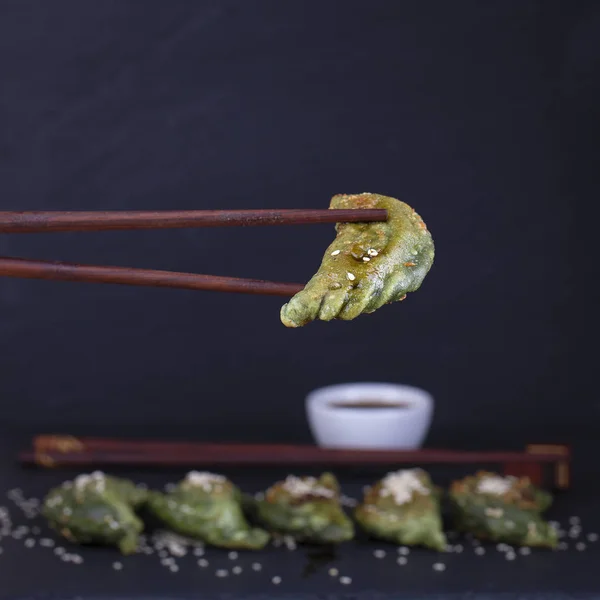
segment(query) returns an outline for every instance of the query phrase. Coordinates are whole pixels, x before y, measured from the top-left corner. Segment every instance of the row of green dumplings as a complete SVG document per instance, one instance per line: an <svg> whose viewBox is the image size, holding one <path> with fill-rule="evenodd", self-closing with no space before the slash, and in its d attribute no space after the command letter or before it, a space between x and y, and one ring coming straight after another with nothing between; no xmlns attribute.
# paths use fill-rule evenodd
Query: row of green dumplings
<svg viewBox="0 0 600 600"><path fill-rule="evenodd" d="M340 487L334 475L325 472L319 478L290 476L256 496L245 495L226 477L212 473L192 471L167 493L148 490L127 480L97 472L82 475L51 490L44 500L43 512L51 527L73 543L115 545L125 554L135 553L144 524L139 514L150 514L169 529L213 546L231 549L259 550L265 546L272 535L288 535L303 543L337 544L351 540L355 534L355 523L370 536L397 544L422 546L443 552L447 546L441 511L442 490L433 484L428 474L421 469L407 469L390 473L365 491L364 498L353 510L353 520L347 515L341 503ZM454 528L485 540L521 545L554 548L557 544L557 532L541 516L551 503L551 495L533 486L528 478L505 477L483 471L454 482L448 491Z"/></svg>

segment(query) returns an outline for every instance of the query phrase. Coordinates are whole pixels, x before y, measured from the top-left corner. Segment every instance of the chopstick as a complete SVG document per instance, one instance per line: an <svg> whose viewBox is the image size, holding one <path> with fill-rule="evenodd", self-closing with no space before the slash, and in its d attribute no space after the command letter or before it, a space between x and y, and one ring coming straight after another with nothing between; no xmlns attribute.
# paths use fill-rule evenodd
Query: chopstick
<svg viewBox="0 0 600 600"><path fill-rule="evenodd" d="M36 279L143 286L238 293L284 296L292 296L304 288L303 284L273 282L260 280L166 271L107 266L96 266L54 261L45 261L6 257L0 257L0 276L30 279Z"/></svg>
<svg viewBox="0 0 600 600"><path fill-rule="evenodd" d="M33 448L20 453L19 460L25 466L64 467L120 466L125 467L206 467L210 468L233 466L338 466L342 467L395 465L442 464L464 465L473 464L498 464L506 474L526 475L539 485L543 479L543 467L549 465L554 466L554 486L559 489L567 489L570 482L570 449L566 446L557 444L529 445L524 452L466 451L431 449L400 451L378 450L335 450L306 445L272 444L226 444L148 440L122 440L106 438L91 438L60 435L40 435L33 439Z"/></svg>
<svg viewBox="0 0 600 600"><path fill-rule="evenodd" d="M92 231L156 229L206 227L291 225L344 222L371 222L387 220L387 211L380 209L259 209L257 210L202 210L180 211L30 211L24 212L0 211L0 233L28 233Z"/></svg>

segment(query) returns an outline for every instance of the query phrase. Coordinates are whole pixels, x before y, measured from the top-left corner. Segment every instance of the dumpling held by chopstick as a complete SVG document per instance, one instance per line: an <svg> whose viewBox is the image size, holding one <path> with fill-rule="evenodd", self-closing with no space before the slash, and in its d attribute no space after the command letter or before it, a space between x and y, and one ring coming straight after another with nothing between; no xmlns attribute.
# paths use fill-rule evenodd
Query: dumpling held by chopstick
<svg viewBox="0 0 600 600"><path fill-rule="evenodd" d="M364 313L371 313L385 304L403 300L408 292L417 291L432 265L434 256L434 246L432 238L425 224L420 217L410 206L393 198L369 193L353 195L335 195L330 204L330 209L384 209L388 211L388 220L384 222L354 223L340 223L336 225L337 237L326 251L321 266L302 291L296 294L281 310L281 320L286 327L300 327L316 319L327 321L334 319L351 320Z"/></svg>

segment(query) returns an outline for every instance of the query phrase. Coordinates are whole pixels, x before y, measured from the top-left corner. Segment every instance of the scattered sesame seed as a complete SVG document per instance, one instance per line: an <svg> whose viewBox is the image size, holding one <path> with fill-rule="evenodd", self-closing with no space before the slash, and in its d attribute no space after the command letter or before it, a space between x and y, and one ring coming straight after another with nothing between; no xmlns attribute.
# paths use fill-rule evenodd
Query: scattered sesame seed
<svg viewBox="0 0 600 600"><path fill-rule="evenodd" d="M529 547L522 547L519 549L519 553L522 555L527 555L531 554L531 548Z"/></svg>
<svg viewBox="0 0 600 600"><path fill-rule="evenodd" d="M454 546L454 551L458 553L462 553L464 548L463 549L463 545L459 544L458 544Z"/></svg>
<svg viewBox="0 0 600 600"><path fill-rule="evenodd" d="M242 567L238 565L239 566L234 566L232 570L232 573L238 575L242 573Z"/></svg>
<svg viewBox="0 0 600 600"><path fill-rule="evenodd" d="M45 547L53 547L55 544L54 540L53 540L49 538L42 538L40 541L40 546Z"/></svg>
<svg viewBox="0 0 600 600"><path fill-rule="evenodd" d="M278 576L274 576L272 579L272 583L275 585L281 584L282 578Z"/></svg>
<svg viewBox="0 0 600 600"><path fill-rule="evenodd" d="M375 257L379 255L378 251L372 248L367 251L368 256L373 257Z"/></svg>
<svg viewBox="0 0 600 600"><path fill-rule="evenodd" d="M218 569L215 574L216 574L217 577L223 578L228 576L228 571L225 569Z"/></svg>
<svg viewBox="0 0 600 600"><path fill-rule="evenodd" d="M198 566L203 567L203 568L209 566L209 561L203 558L197 561Z"/></svg>
<svg viewBox="0 0 600 600"><path fill-rule="evenodd" d="M76 555L71 555L71 561L76 564L82 564L84 560L82 556L80 555L74 554Z"/></svg>
<svg viewBox="0 0 600 600"><path fill-rule="evenodd" d="M516 554L512 551L507 551L505 555L505 559L510 561L515 560L516 556Z"/></svg>
<svg viewBox="0 0 600 600"><path fill-rule="evenodd" d="M568 535L568 536L573 539L578 538L581 532L581 529L577 527L573 527L573 528L569 530Z"/></svg>
<svg viewBox="0 0 600 600"><path fill-rule="evenodd" d="M175 572L179 571L179 567L175 564L171 565L170 565L169 569L171 572Z"/></svg>
<svg viewBox="0 0 600 600"><path fill-rule="evenodd" d="M122 570L123 566L124 565L120 562L114 562L112 566L114 570Z"/></svg>
<svg viewBox="0 0 600 600"><path fill-rule="evenodd" d="M24 544L26 548L33 548L36 544L36 540L32 538L29 538L25 540Z"/></svg>
<svg viewBox="0 0 600 600"><path fill-rule="evenodd" d="M573 516L568 519L569 524L574 525L579 525L581 521L579 517L575 516Z"/></svg>
<svg viewBox="0 0 600 600"><path fill-rule="evenodd" d="M66 552L65 548L61 547L56 547L54 550L54 554L58 556L62 555Z"/></svg>
<svg viewBox="0 0 600 600"><path fill-rule="evenodd" d="M231 560L236 560L238 557L238 553L234 551L230 552L229 551L228 558Z"/></svg>
<svg viewBox="0 0 600 600"><path fill-rule="evenodd" d="M446 566L444 563L434 563L433 566L433 570L440 572L445 570Z"/></svg>
<svg viewBox="0 0 600 600"><path fill-rule="evenodd" d="M560 550L567 550L568 548L568 544L565 542L560 542L557 547L559 551Z"/></svg>
<svg viewBox="0 0 600 600"><path fill-rule="evenodd" d="M408 560L405 556L399 556L397 559L397 564L402 566L407 564Z"/></svg>
<svg viewBox="0 0 600 600"><path fill-rule="evenodd" d="M366 256L365 256L362 258L363 262L370 262L370 257Z"/></svg>
<svg viewBox="0 0 600 600"><path fill-rule="evenodd" d="M355 275L348 271L346 275L348 280L353 281L356 279Z"/></svg>
<svg viewBox="0 0 600 600"><path fill-rule="evenodd" d="M409 548L405 546L402 546L397 549L397 551L398 553L405 556L409 554L410 553L410 549Z"/></svg>
<svg viewBox="0 0 600 600"><path fill-rule="evenodd" d="M576 543L575 547L578 551L582 551L586 549L587 545L583 542L579 542L577 543Z"/></svg>
<svg viewBox="0 0 600 600"><path fill-rule="evenodd" d="M204 548L198 547L193 549L193 554L198 557L205 555L205 551Z"/></svg>
<svg viewBox="0 0 600 600"><path fill-rule="evenodd" d="M386 555L386 554L385 550L378 549L374 551L373 554L376 558L381 559L385 557Z"/></svg>
<svg viewBox="0 0 600 600"><path fill-rule="evenodd" d="M486 551L484 547L480 546L478 546L474 548L474 550L475 554L480 555L480 556L485 554Z"/></svg>
<svg viewBox="0 0 600 600"><path fill-rule="evenodd" d="M337 568L330 568L328 572L330 576L335 577L339 574L339 572Z"/></svg>
<svg viewBox="0 0 600 600"><path fill-rule="evenodd" d="M335 256L339 255L341 251L338 249L339 250L334 250L331 254L331 256Z"/></svg>
<svg viewBox="0 0 600 600"><path fill-rule="evenodd" d="M263 566L259 563L253 563L252 565L252 569L255 571L261 571L262 567Z"/></svg>
<svg viewBox="0 0 600 600"><path fill-rule="evenodd" d="M599 537L597 533L589 533L587 536L588 541L593 542L594 542L598 541Z"/></svg>
<svg viewBox="0 0 600 600"><path fill-rule="evenodd" d="M342 576L341 578L340 576L339 582L343 585L347 585L351 584L352 580L350 577L346 576Z"/></svg>

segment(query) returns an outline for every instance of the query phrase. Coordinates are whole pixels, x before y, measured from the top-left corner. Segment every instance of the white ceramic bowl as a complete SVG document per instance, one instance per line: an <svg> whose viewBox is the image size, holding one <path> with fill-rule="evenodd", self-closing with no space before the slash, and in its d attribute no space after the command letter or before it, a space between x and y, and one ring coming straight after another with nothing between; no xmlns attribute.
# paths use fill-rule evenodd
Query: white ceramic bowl
<svg viewBox="0 0 600 600"><path fill-rule="evenodd" d="M432 396L422 389L404 385L385 383L350 383L325 387L313 391L306 397L306 408L310 429L318 445L326 448L365 449L412 449L419 448L426 437L432 418L434 403ZM402 405L382 408L359 408L335 407L335 403L354 403L366 401L374 401Z"/></svg>

